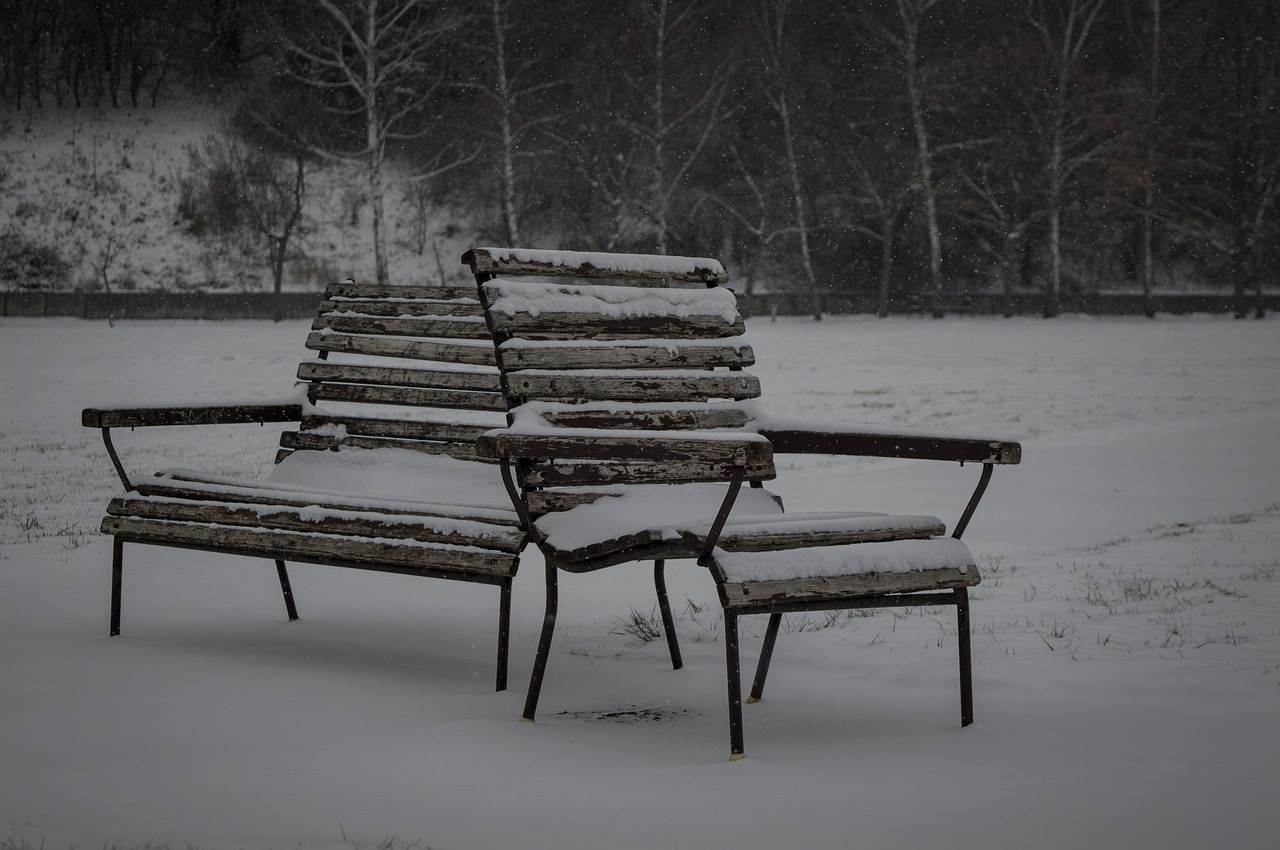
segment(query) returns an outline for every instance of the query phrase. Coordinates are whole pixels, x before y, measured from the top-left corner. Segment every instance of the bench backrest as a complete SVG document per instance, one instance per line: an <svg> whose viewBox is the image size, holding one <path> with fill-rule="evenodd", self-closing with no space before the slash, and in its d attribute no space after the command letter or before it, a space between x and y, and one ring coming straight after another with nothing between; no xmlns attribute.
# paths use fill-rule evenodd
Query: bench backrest
<svg viewBox="0 0 1280 850"><path fill-rule="evenodd" d="M505 423L506 400L501 392L490 335L474 287L357 284L351 281L329 285L305 345L319 356L300 365L296 376L306 384L309 401L321 409L305 413L298 430L282 433L277 463L293 451L396 447L478 461L474 442L480 433Z"/></svg>
<svg viewBox="0 0 1280 850"><path fill-rule="evenodd" d="M514 419L534 414L559 429L587 428L616 430L623 441L637 430L670 432L744 428L749 416L738 402L759 396L759 379L742 370L754 362L753 349L739 339L744 329L734 293L723 285L728 278L718 261L694 258L475 249L464 257L476 273L496 347L503 388ZM521 464L517 474L535 515L598 498L597 486L726 480L731 473L725 458L700 448L645 460L614 461L603 441L596 439L602 450L594 458L588 446L563 457ZM769 460L749 470L749 477L768 478L774 474ZM636 286L636 281L666 281L666 286ZM530 275L553 280L512 280Z"/></svg>

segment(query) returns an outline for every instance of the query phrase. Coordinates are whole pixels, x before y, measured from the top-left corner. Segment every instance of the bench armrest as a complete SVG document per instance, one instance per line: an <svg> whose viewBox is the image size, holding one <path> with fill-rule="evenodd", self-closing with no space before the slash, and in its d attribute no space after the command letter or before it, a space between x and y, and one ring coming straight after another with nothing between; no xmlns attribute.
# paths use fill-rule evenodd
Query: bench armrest
<svg viewBox="0 0 1280 850"><path fill-rule="evenodd" d="M279 402L164 406L87 408L82 411L82 426L94 428L109 428L213 424L232 424L300 421L303 413L303 403L294 401L277 401Z"/></svg>
<svg viewBox="0 0 1280 850"><path fill-rule="evenodd" d="M514 429L499 429L487 432L478 438L478 453L486 457L504 459L532 459L537 458L618 461L646 461L678 464L684 462L722 463L755 468L772 463L772 448L768 440L748 431L714 434L691 432L646 432L593 429L564 428L533 433Z"/></svg>
<svg viewBox="0 0 1280 850"><path fill-rule="evenodd" d="M760 427L759 433L769 439L776 453L810 454L928 459L989 464L1018 464L1021 457L1021 446L1018 442L995 438L839 429L830 430L816 427L794 427L789 423L787 427Z"/></svg>

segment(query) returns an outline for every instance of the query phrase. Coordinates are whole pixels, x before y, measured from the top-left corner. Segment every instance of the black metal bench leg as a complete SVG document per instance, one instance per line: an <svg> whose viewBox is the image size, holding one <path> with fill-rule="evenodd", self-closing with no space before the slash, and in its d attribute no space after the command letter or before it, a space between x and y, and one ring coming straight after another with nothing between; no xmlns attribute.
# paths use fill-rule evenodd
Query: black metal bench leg
<svg viewBox="0 0 1280 850"><path fill-rule="evenodd" d="M112 554L111 604L109 633L112 637L120 634L122 591L122 565L123 543L118 537L113 537Z"/></svg>
<svg viewBox="0 0 1280 850"><path fill-rule="evenodd" d="M747 700L748 704L754 704L762 698L764 685L782 618L782 613L774 612L770 616L750 694Z"/></svg>
<svg viewBox="0 0 1280 850"><path fill-rule="evenodd" d="M738 626L738 614L725 610L724 618L728 698L729 708L729 725L731 744L730 762L744 758L744 737L743 728Z"/></svg>
<svg viewBox="0 0 1280 850"><path fill-rule="evenodd" d="M284 600L289 621L296 621L299 617L296 607L290 581L284 560L275 560L275 564Z"/></svg>
<svg viewBox="0 0 1280 850"><path fill-rule="evenodd" d="M665 579L665 561L657 558L654 562L654 579L658 605L670 654L673 669L678 670L683 666L682 657L675 628L675 623L670 606Z"/></svg>
<svg viewBox="0 0 1280 850"><path fill-rule="evenodd" d="M496 673L496 691L504 691L507 687L509 645L511 610L511 580L507 579L500 586L500 603Z"/></svg>
<svg viewBox="0 0 1280 850"><path fill-rule="evenodd" d="M957 611L958 643L962 720L962 727L971 725L974 721L972 674L970 617L967 588L955 589Z"/></svg>
<svg viewBox="0 0 1280 850"><path fill-rule="evenodd" d="M549 563L546 567L546 611L523 713L521 720L525 722L532 722L535 717L540 691L548 660L558 609L558 597L557 568Z"/></svg>

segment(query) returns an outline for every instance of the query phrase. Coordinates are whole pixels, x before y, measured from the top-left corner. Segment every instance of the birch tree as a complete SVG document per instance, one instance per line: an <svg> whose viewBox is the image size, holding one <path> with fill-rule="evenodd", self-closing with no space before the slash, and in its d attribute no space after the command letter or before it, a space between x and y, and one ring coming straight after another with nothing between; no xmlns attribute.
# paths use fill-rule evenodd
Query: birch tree
<svg viewBox="0 0 1280 850"><path fill-rule="evenodd" d="M1044 148L1049 234L1050 268L1043 311L1045 317L1055 317L1060 310L1062 275L1062 226L1066 188L1080 170L1098 160L1101 146L1090 120L1095 103L1090 103L1090 92L1082 85L1085 75L1081 62L1100 12L1108 0L1027 0L1026 19L1038 39L1043 59L1040 80L1029 85L1026 110L1038 127Z"/></svg>
<svg viewBox="0 0 1280 850"><path fill-rule="evenodd" d="M491 131L496 138L500 213L508 244L515 246L523 244L521 228L521 200L518 184L517 163L525 154L522 150L524 140L537 130L552 123L556 115L537 101L540 95L564 85L564 81L537 77L539 66L546 63L542 51L526 51L526 55L517 55L511 40L512 21L511 0L482 0L483 14L489 37L479 48L484 59L483 81L470 84L469 88L477 91L488 106L493 118ZM532 23L527 16L517 19L516 28L527 27ZM527 4L523 8L536 14L540 10Z"/></svg>
<svg viewBox="0 0 1280 850"><path fill-rule="evenodd" d="M783 165L792 198L801 265L811 297L811 310L814 320L822 319L822 298L811 256L806 194L801 175L795 124L797 116L793 94L795 61L787 24L788 0L760 0L755 23L756 41L762 48L762 66L756 75L759 88L777 119Z"/></svg>
<svg viewBox="0 0 1280 850"><path fill-rule="evenodd" d="M310 149L326 159L360 163L368 183L377 282L389 283L386 229L384 169L390 144L422 142L438 130L423 115L424 107L445 81L440 64L443 38L460 23L440 10L440 4L431 0L315 0L315 14L302 33L295 35L280 29L282 44L295 60L290 72L301 83L332 94L331 116L340 121L354 120L361 129L358 134L332 136ZM407 178L414 181L430 180L474 158L475 152L450 156L441 145Z"/></svg>
<svg viewBox="0 0 1280 850"><path fill-rule="evenodd" d="M692 0L635 0L635 7L646 32L648 52L644 58L644 73L630 78L631 86L639 95L643 113L628 120L631 131L646 149L649 191L637 200L654 227L657 253L667 255L670 245L671 218L675 201L685 192L688 175L707 147L721 117L720 108L726 92L730 65L725 59L708 69L707 31L703 30L705 6ZM683 72L683 86L676 85L677 74Z"/></svg>
<svg viewBox="0 0 1280 850"><path fill-rule="evenodd" d="M944 0L891 0L890 10L880 18L859 8L853 11L855 26L870 34L881 48L885 67L899 76L905 89L909 119L916 151L918 173L929 245L930 289L929 294L931 312L935 317L941 316L943 291L941 234L938 217L938 202L934 171L935 156L925 104L928 75L921 58L921 34L927 15Z"/></svg>

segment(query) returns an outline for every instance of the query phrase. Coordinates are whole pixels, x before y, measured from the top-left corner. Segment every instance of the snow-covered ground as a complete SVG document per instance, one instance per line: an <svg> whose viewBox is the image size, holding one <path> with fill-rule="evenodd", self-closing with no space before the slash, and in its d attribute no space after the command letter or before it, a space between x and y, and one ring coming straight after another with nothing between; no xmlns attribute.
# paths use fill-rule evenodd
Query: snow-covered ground
<svg viewBox="0 0 1280 850"><path fill-rule="evenodd" d="M286 624L271 564L153 547L126 547L124 635L107 639L109 541L95 533L103 505L118 486L95 433L78 427L78 409L93 404L282 394L301 355L306 323L87 323L71 320L0 321L0 846L341 847L417 843L434 848L910 847L1179 848L1272 846L1280 758L1280 323L1218 319L884 320L851 318L750 323L767 400L785 416L1006 434L1024 439L1023 465L1000 469L966 537L986 576L973 601L977 724L960 729L952 614L926 609L847 617L793 617L780 640L765 701L746 709L747 760L729 764L717 607L711 582L693 565L671 570L687 667L671 672L660 641L641 645L619 627L624 618L653 611L645 568L562 578L561 622L537 725L517 723L541 611L541 561L530 552L516 584L512 691L490 692L497 592L490 588L302 566L292 568L302 621ZM777 487L795 510L839 508L927 512L955 521L978 470L930 463L807 458L787 463ZM260 471L273 455L274 429L251 426L120 434L127 465L179 464L235 473ZM755 655L763 623L746 623L745 658Z"/></svg>

